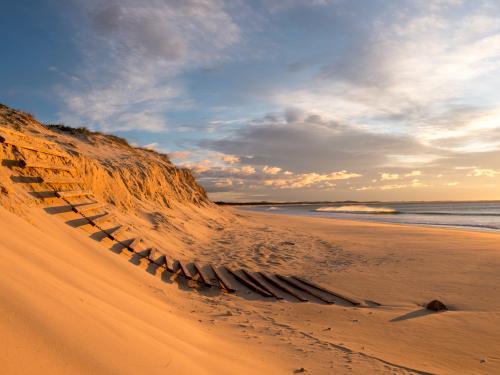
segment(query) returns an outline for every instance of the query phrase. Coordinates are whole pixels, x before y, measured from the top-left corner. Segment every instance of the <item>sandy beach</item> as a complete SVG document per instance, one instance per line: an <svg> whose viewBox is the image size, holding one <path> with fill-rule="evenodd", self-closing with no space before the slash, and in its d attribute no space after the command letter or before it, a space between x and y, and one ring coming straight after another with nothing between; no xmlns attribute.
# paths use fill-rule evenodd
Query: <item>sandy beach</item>
<svg viewBox="0 0 500 375"><path fill-rule="evenodd" d="M498 293L500 257L498 253L499 235L462 231L249 213L233 209L236 220L192 247L192 256L203 262L243 265L248 268L305 276L334 290L365 300L378 302L382 306L365 308L284 301L267 301L262 298L226 295L202 289L194 293L186 287L164 281L160 275L153 275L127 261L127 256L115 254L58 219L35 209L30 217L37 223L34 227L2 209L1 279L2 297L1 332L8 347L0 360L6 373L40 372L47 373L163 373L168 370L177 373L292 373L302 368L313 374L338 373L494 373L500 370L499 311ZM450 311L439 313L426 312L422 305L435 297L450 306Z"/></svg>
<svg viewBox="0 0 500 375"><path fill-rule="evenodd" d="M0 206L0 334L5 344L0 356L2 373L84 374L191 373L216 374L349 374L385 373L492 374L500 371L500 304L498 297L500 258L498 233L253 212L240 208L218 206L211 202L188 170L175 167L164 154L131 146L119 139L97 133L82 134L48 129L25 114L4 109L6 124L24 123L23 134L7 126L1 127ZM226 293L214 275L206 286L195 265L246 270L266 283L260 271L279 281L278 275L294 276L314 282L336 294L294 288L293 294L274 289L275 297L259 295L232 278L237 293ZM448 311L432 312L424 306L436 298L448 307ZM181 260L191 275L183 275ZM164 255L162 264L157 258L156 252Z"/></svg>

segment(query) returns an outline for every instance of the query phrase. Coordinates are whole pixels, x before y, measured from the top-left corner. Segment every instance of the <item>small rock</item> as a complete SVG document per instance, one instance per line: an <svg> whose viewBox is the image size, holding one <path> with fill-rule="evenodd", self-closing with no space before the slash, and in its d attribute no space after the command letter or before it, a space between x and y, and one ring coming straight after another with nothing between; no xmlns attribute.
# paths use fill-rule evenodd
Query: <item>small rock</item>
<svg viewBox="0 0 500 375"><path fill-rule="evenodd" d="M229 310L227 310L226 315L227 316L233 316L232 312Z"/></svg>
<svg viewBox="0 0 500 375"><path fill-rule="evenodd" d="M302 373L306 372L305 368L301 367L301 368L294 370L294 373Z"/></svg>
<svg viewBox="0 0 500 375"><path fill-rule="evenodd" d="M481 358L480 361L480 363L486 363L487 361L487 359L485 358Z"/></svg>
<svg viewBox="0 0 500 375"><path fill-rule="evenodd" d="M438 300L433 300L426 305L426 307L428 310L437 311L441 311L448 310L448 309L445 304Z"/></svg>

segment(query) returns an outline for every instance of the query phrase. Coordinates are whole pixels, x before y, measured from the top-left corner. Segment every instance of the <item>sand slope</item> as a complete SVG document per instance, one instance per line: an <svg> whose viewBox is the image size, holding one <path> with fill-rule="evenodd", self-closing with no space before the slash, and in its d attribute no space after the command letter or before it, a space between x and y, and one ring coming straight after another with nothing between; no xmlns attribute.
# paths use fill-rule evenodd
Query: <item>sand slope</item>
<svg viewBox="0 0 500 375"><path fill-rule="evenodd" d="M68 231L61 222L33 214L43 232L0 208L0 224L2 240L0 244L0 293L2 297L0 307L0 332L5 350L1 350L0 361L3 373L206 373L252 373L256 370L270 373L276 371L270 361L264 365L242 353L243 348L236 348L228 337L222 338L194 324L195 320L183 318L175 306L181 303L175 291L166 292L162 282L141 270L119 260L116 256L77 233ZM58 232L58 238L48 235Z"/></svg>

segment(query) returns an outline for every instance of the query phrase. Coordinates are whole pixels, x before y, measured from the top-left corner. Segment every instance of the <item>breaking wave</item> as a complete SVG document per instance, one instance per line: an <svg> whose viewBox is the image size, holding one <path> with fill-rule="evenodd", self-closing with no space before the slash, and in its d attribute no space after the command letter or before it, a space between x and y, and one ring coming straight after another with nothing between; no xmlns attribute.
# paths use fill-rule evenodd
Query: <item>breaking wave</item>
<svg viewBox="0 0 500 375"><path fill-rule="evenodd" d="M363 214L367 213L372 214L395 214L400 213L396 210L391 208L385 207L372 207L360 205L348 205L350 206L330 207L321 207L313 211L320 212L324 212L347 213L354 213Z"/></svg>

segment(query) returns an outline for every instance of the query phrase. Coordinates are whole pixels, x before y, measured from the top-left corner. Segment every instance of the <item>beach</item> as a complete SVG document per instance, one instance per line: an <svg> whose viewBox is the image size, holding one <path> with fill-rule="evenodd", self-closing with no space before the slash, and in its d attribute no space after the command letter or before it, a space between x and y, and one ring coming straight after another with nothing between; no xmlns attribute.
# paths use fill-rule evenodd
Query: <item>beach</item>
<svg viewBox="0 0 500 375"><path fill-rule="evenodd" d="M234 209L224 209L234 219L224 223L222 228L192 244L191 255L200 261L244 266L249 269L304 276L331 289L366 301L377 302L381 306L360 307L269 300L265 298L227 295L204 290L196 292L144 271L145 265L133 266L124 254L118 255L71 228L54 216L48 216L37 208L29 215L37 224L33 226L2 209L1 281L2 305L1 333L8 349L2 353L1 363L8 374L40 370L45 373L134 373L141 372L258 373L289 374L302 369L313 374L338 373L494 373L500 370L500 328L500 304L498 296L500 256L498 252L500 235L457 230L252 213ZM422 304L437 298L449 306L449 311L436 313L425 310Z"/></svg>

